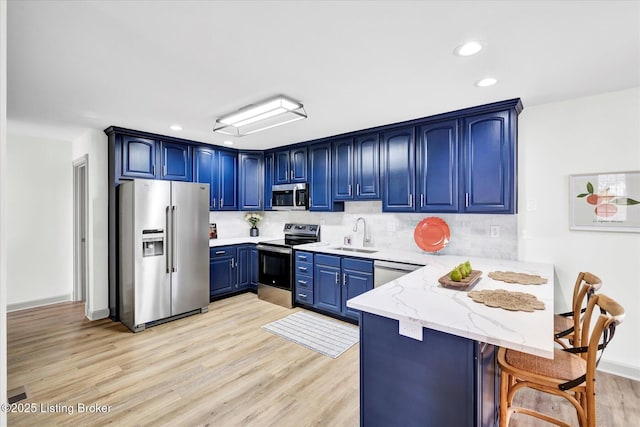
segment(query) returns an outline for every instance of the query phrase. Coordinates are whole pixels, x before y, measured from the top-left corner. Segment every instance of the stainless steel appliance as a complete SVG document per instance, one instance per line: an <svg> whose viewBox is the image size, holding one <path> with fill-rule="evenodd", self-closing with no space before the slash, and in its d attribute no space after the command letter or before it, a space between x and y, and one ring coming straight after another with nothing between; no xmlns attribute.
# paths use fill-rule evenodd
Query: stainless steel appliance
<svg viewBox="0 0 640 427"><path fill-rule="evenodd" d="M209 252L208 248L209 204L209 184L154 180L134 180L119 184L119 296L118 307L120 321L134 332L143 331L145 327L170 319L208 310L209 298Z"/></svg>
<svg viewBox="0 0 640 427"><path fill-rule="evenodd" d="M376 260L374 263L374 288L380 286L403 276L424 266L415 264L393 262Z"/></svg>
<svg viewBox="0 0 640 427"><path fill-rule="evenodd" d="M308 206L309 192L307 183L296 183L294 184L281 184L272 186L272 210L307 210Z"/></svg>
<svg viewBox="0 0 640 427"><path fill-rule="evenodd" d="M316 242L320 241L320 226L313 224L293 224L289 223L284 226L285 239L279 240L262 242L257 245L259 260L258 289L258 298L289 308L293 307L293 248L297 245Z"/></svg>

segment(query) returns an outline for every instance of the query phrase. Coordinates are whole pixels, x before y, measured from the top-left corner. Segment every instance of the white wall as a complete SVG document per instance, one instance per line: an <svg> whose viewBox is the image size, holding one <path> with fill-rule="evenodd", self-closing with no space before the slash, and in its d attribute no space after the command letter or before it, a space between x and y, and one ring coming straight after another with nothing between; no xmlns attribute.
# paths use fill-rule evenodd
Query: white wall
<svg viewBox="0 0 640 427"><path fill-rule="evenodd" d="M6 218L5 214L6 199L6 151L6 92L7 88L6 81L7 74L6 70L7 58L6 46L7 10L7 4L5 0L0 0L0 404L7 401L7 345L6 312L6 265L5 222ZM6 413L0 410L0 426L6 426Z"/></svg>
<svg viewBox="0 0 640 427"><path fill-rule="evenodd" d="M637 272L640 262L640 233L627 233L576 231L569 230L569 174L640 170L640 88L532 107L525 107L519 121L519 187L520 193L518 226L519 230L518 257L523 260L551 262L555 265L556 281L556 311L568 309L574 281L579 271L591 271L603 280L602 292L619 301L626 308L627 318L619 328L612 343L606 350L600 368L640 379L640 341L637 334L640 329L640 283ZM527 210L527 203L535 205L535 210ZM640 209L640 204L629 208Z"/></svg>
<svg viewBox="0 0 640 427"><path fill-rule="evenodd" d="M9 310L49 303L70 300L73 286L73 255L72 166L71 162L72 146L70 142L17 135L9 133L7 139L6 201L8 206L6 214L7 276L7 302Z"/></svg>
<svg viewBox="0 0 640 427"><path fill-rule="evenodd" d="M88 130L85 134L73 141L72 146L72 160L79 159L86 154L88 158L88 233L87 237L88 253L88 292L86 312L90 320L109 317L108 294L108 161L107 136L100 130Z"/></svg>

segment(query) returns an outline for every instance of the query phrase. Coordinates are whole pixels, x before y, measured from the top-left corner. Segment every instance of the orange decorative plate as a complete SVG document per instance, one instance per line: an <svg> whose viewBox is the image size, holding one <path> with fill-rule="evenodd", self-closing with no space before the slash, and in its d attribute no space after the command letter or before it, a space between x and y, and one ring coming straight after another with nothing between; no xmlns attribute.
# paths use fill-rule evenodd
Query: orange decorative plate
<svg viewBox="0 0 640 427"><path fill-rule="evenodd" d="M436 217L429 217L422 220L416 227L414 233L414 239L417 245L423 250L427 252L436 252L442 249L448 245L450 238L450 230L448 224L440 218Z"/></svg>

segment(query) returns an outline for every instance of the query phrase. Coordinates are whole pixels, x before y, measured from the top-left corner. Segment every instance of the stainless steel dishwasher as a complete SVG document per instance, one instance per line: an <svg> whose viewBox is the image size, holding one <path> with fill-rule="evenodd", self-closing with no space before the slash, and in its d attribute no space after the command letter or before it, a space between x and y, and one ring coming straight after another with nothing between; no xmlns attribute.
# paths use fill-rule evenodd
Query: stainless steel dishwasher
<svg viewBox="0 0 640 427"><path fill-rule="evenodd" d="M383 261L376 260L374 263L374 288L380 286L405 275L424 266L424 265Z"/></svg>

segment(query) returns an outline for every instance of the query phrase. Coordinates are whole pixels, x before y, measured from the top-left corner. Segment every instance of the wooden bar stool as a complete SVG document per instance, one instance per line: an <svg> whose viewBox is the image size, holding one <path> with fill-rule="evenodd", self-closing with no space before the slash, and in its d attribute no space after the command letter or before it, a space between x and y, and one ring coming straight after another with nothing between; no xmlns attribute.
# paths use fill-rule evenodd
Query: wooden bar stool
<svg viewBox="0 0 640 427"><path fill-rule="evenodd" d="M572 311L554 315L554 340L564 348L568 348L572 345L572 341L574 336L574 323L573 319L574 313L584 313L586 305L584 297L588 298L601 288L602 282L600 278L588 272L580 272L576 280L574 287L572 301ZM583 284L589 285L590 287L585 295L580 298L578 294Z"/></svg>
<svg viewBox="0 0 640 427"><path fill-rule="evenodd" d="M571 427L568 423L532 409L512 406L515 393L522 388L530 388L565 398L575 407L580 427L596 427L595 388L595 371L603 350L613 338L616 326L624 320L624 309L617 302L603 294L597 294L590 298L583 317L581 333L574 335L574 347L554 350L554 359L548 359L500 347L498 354L498 363L501 369L500 380L500 427L506 427L512 414L517 413L526 414L560 426ZM580 291L586 293L586 288L590 285L584 285ZM599 314L594 310L596 306L601 310ZM592 334L588 332L594 323ZM573 324L580 324L579 318Z"/></svg>

